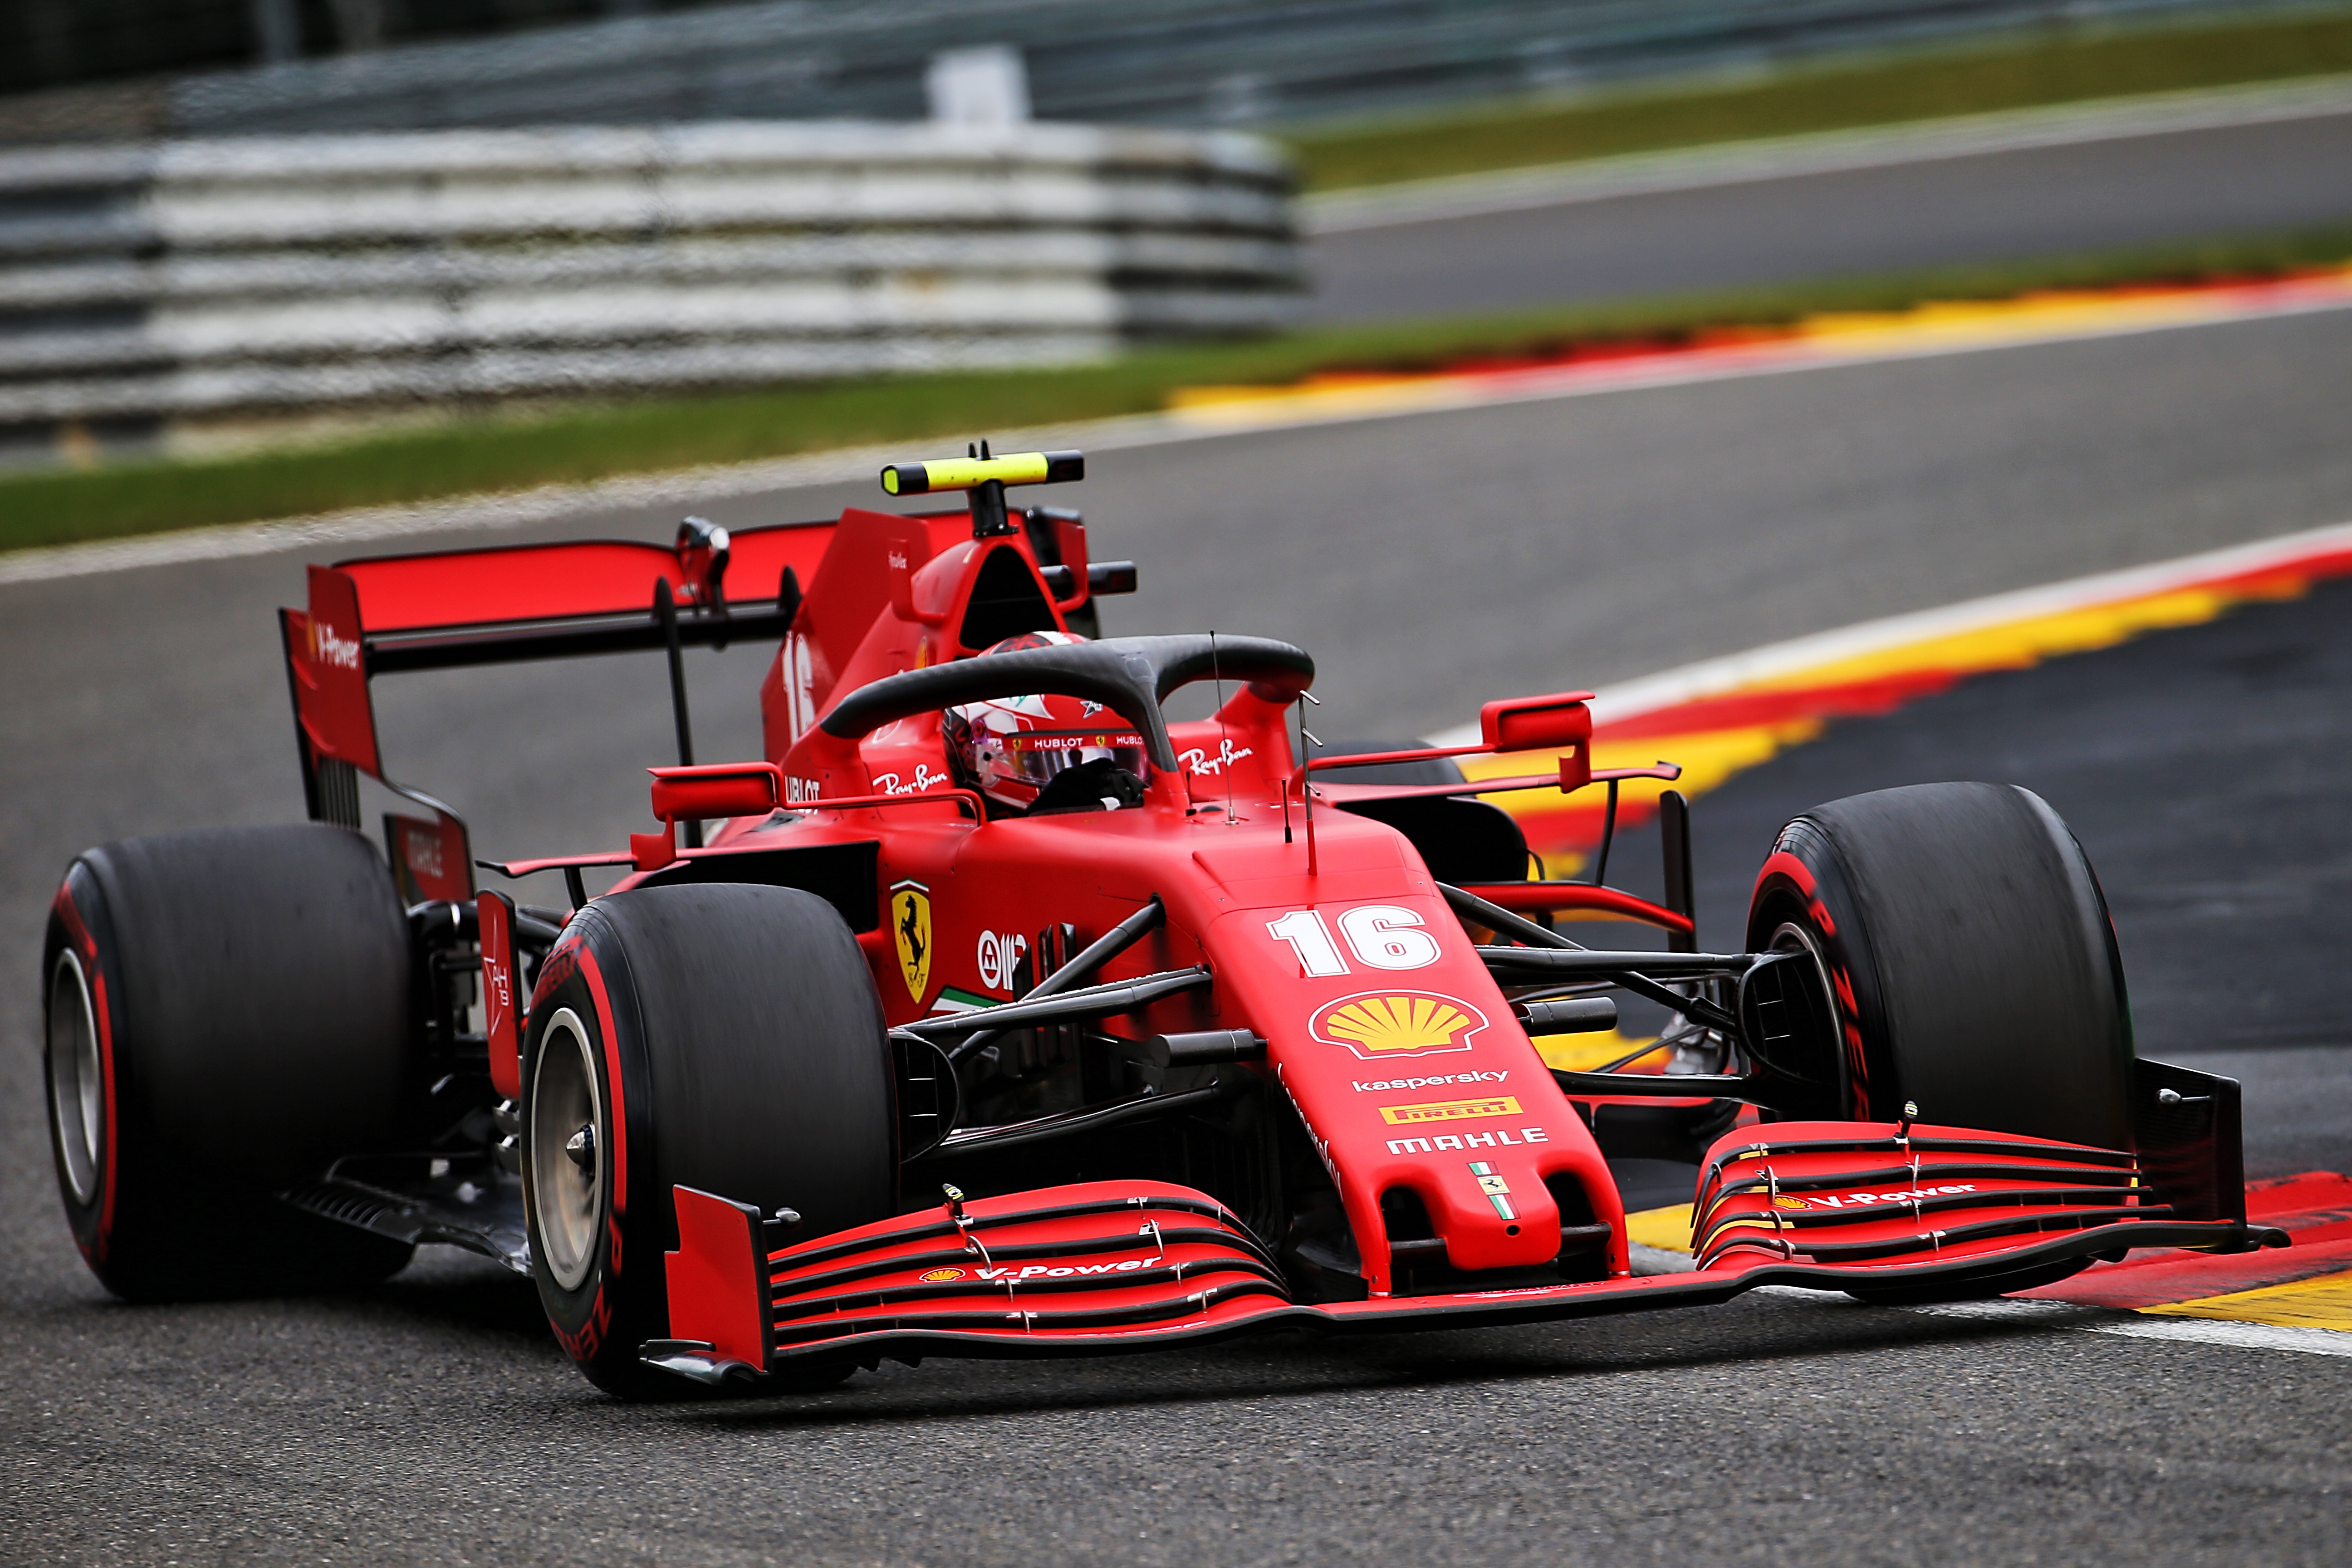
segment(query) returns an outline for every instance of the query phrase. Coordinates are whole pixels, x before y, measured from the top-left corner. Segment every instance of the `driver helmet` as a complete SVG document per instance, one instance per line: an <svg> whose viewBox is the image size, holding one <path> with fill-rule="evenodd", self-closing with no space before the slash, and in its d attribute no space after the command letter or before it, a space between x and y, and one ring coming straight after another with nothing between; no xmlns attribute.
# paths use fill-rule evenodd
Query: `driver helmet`
<svg viewBox="0 0 2352 1568"><path fill-rule="evenodd" d="M1046 805L1095 805L1107 797L1129 804L1140 800L1139 781L1145 773L1144 741L1129 721L1103 704L1074 696L1044 694L988 700L946 710L943 725L949 756L961 781L1000 805L1024 811L1034 808L1058 775L1084 767L1089 782L1116 769L1139 782L1110 790L1089 785L1066 804L1049 800ZM977 657L1023 649L1082 644L1087 638L1062 631L1021 634L996 643Z"/></svg>

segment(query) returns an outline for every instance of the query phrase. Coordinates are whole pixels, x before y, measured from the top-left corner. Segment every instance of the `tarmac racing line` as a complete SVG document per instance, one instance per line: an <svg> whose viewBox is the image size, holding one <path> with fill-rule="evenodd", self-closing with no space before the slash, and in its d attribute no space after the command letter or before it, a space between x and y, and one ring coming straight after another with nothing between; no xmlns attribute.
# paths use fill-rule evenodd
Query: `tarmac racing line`
<svg viewBox="0 0 2352 1568"><path fill-rule="evenodd" d="M1622 157L1309 196L1304 214L1318 289L1305 309L1313 321L1354 321L1498 310L2058 254L2336 222L2352 215L2352 82L2341 79L2078 105Z"/></svg>
<svg viewBox="0 0 2352 1568"><path fill-rule="evenodd" d="M1685 764L1675 784L1630 780L1622 794L1613 883L1656 894L1655 799L1666 786L1700 798L1693 820L1703 947L1738 940L1752 869L1781 822L1823 799L1906 784L1979 777L2035 788L2069 821L2100 874L2118 931L2143 1053L2239 1078L2244 1085L2250 1218L2288 1231L2293 1247L2224 1258L2152 1250L1972 1312L2062 1327L2331 1354L2352 1354L2352 1180L2336 1173L2352 1166L2352 1028L2330 984L2352 946L2352 523L1827 633L1622 685L1595 698L1594 765ZM1597 790L1569 799L1535 792L1491 797L1516 816L1554 877L1583 870L1601 834ZM1631 1217L1651 1268L1688 1268L1689 1205L1667 1202ZM1545 1048L1553 1066L1590 1069L1642 1042L1614 1036L1563 1037ZM1633 1205L1687 1187L1689 1167L1635 1161L1622 1172ZM1526 774L1549 760L1525 753L1467 763L1474 778ZM1472 744L1474 733L1433 735L1439 744Z"/></svg>
<svg viewBox="0 0 2352 1568"><path fill-rule="evenodd" d="M2285 317L2352 308L2352 264L2311 268L2275 279L2040 290L2005 300L1929 302L1894 310L1822 312L1785 325L1725 328L1685 342L1593 343L1546 358L1507 359L1433 371L1321 373L1288 385L1214 385L1179 389L1170 400L1172 421L1206 431L1234 431L1410 414L1938 355Z"/></svg>

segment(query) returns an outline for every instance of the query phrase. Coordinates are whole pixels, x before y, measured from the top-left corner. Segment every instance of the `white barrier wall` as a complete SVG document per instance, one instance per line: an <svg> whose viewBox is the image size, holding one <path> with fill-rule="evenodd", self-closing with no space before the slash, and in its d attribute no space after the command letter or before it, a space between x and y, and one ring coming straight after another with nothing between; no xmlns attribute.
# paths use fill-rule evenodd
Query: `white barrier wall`
<svg viewBox="0 0 2352 1568"><path fill-rule="evenodd" d="M1106 354L1125 342L1259 331L1282 323L1300 285L1287 165L1270 144L1247 136L1040 124L992 128L921 124L732 122L640 130L596 128L244 138L0 153L0 427L338 405L750 383L882 371L1071 362Z"/></svg>

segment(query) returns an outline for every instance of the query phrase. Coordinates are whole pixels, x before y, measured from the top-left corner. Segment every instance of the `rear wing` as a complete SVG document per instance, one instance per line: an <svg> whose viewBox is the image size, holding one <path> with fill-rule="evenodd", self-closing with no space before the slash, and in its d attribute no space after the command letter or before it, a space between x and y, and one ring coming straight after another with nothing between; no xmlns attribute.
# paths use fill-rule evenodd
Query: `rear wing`
<svg viewBox="0 0 2352 1568"><path fill-rule="evenodd" d="M443 804L387 776L378 743L370 682L378 674L660 649L669 653L683 762L691 762L679 649L750 639L782 639L799 612L802 579L813 572L836 531L833 521L726 531L689 518L672 548L626 542L578 542L371 558L310 567L308 606L279 612L309 816L362 829L358 776L364 774L433 814L428 817L386 815L385 847L405 900L467 900L475 891L470 847L464 823Z"/></svg>

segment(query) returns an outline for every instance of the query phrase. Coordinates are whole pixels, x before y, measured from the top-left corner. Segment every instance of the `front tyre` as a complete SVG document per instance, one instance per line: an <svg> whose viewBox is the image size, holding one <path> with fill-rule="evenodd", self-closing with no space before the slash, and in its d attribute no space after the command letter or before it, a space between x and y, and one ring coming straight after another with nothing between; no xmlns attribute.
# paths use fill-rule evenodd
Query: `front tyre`
<svg viewBox="0 0 2352 1568"><path fill-rule="evenodd" d="M1949 782L1875 792L1820 805L1786 825L1759 878L1750 910L1748 949L1809 951L1822 969L1840 1036L1823 1063L1852 1118L1895 1121L1913 1104L1924 1121L2122 1149L2132 1145L2127 1097L2135 1057L2125 980L2102 892L2078 842L2046 802L2022 787ZM1874 1305L2000 1295L2049 1283L2077 1272L2089 1260L2074 1259L1973 1282L1854 1289L1847 1293Z"/></svg>
<svg viewBox="0 0 2352 1568"><path fill-rule="evenodd" d="M677 1246L672 1186L684 1184L773 1211L788 1205L804 1217L796 1241L887 1216L897 1199L893 1065L878 995L856 942L832 905L801 891L738 883L638 889L594 900L578 914L541 971L524 1044L523 1169L534 1280L558 1341L596 1386L628 1398L677 1395L688 1385L637 1361L643 1342L668 1334L665 1254Z"/></svg>
<svg viewBox="0 0 2352 1568"><path fill-rule="evenodd" d="M1756 883L1748 931L1748 951L1809 949L1820 963L1833 997L1843 1049L1841 1098L1853 1119L1895 1121L1912 1102L1924 1121L2126 1149L2132 1143L2127 1098L2135 1058L2125 981L2103 896L2086 858L2061 818L2038 796L2020 787L1978 783L1941 783L1874 792L1819 805L1785 826Z"/></svg>

